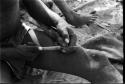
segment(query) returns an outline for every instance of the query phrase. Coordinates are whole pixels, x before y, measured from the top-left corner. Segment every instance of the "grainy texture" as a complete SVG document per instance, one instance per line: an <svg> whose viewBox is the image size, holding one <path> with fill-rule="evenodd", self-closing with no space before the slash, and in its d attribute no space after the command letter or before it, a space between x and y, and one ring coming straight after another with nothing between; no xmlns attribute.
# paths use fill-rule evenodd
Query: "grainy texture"
<svg viewBox="0 0 125 84"><path fill-rule="evenodd" d="M87 14L95 10L99 11L96 13L100 16L99 17L97 21L98 22L102 25L110 30L112 30L115 35L117 35L117 33L119 33L123 31L120 27L123 26L123 10L121 5L116 5L119 4L114 1L116 0L95 0L95 3L86 6L80 10L77 11L77 13L82 14ZM33 74L36 74L36 72L40 72L42 74L37 80L42 83L87 83L88 81L82 78L68 74L62 73L51 71L46 71L35 69L34 70ZM73 29L76 34L78 38L78 44L82 45L85 41L86 40L97 35L109 33L112 33L104 29L99 28L99 26L93 24L88 27L86 26L82 26L82 29ZM88 1L94 1L92 0L66 0L68 5L73 9L82 4L86 3ZM39 25L25 12L25 11L21 10L21 14L25 21L30 21L34 23L34 24L32 24L30 24L28 25L34 28L38 28L34 25L35 24ZM57 13L61 14L62 15L58 8L54 5L53 10ZM121 65L118 67L122 67ZM35 79L34 81L36 81ZM33 83L35 84L35 82Z"/></svg>

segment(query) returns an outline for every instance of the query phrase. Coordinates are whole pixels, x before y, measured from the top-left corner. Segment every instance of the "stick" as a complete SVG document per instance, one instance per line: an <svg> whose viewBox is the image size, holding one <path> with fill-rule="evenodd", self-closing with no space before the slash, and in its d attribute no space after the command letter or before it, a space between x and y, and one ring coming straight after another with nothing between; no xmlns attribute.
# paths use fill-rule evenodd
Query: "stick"
<svg viewBox="0 0 125 84"><path fill-rule="evenodd" d="M43 51L51 51L60 50L61 48L61 46L57 46L45 47L38 46L38 50Z"/></svg>

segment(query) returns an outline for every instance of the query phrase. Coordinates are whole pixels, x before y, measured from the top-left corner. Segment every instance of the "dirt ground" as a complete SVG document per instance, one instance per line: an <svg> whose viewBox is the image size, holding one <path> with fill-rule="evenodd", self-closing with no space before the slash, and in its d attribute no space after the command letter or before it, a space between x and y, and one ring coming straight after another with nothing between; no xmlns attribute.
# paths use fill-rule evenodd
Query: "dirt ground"
<svg viewBox="0 0 125 84"><path fill-rule="evenodd" d="M98 23L102 25L103 25L103 27L108 29L108 30L100 28L99 26L95 24L91 24L89 27L85 25L80 28L74 29L73 29L76 34L78 39L78 43L81 45L82 44L88 39L97 35L109 33L112 33L116 35L124 31L123 30L121 27L123 26L123 10L122 6L115 2L115 0L66 0L67 4L74 10L78 8L78 6L82 5L83 4L88 2L92 2L93 3L89 4L78 10L77 11L77 13L82 14L88 14L93 11L96 10L99 17L97 20ZM40 78L39 76L39 81L42 83L87 83L88 81L82 78L68 74L62 73L51 71L46 71L35 69L34 70L34 74L39 71L42 74ZM35 24L37 24L27 13L21 10L21 14L25 14L21 17L24 17L26 21L30 21L34 23ZM53 11L55 11L57 13L61 13L58 8L54 5L53 7ZM36 26L32 24L28 25L35 28ZM109 30L111 31L108 31Z"/></svg>

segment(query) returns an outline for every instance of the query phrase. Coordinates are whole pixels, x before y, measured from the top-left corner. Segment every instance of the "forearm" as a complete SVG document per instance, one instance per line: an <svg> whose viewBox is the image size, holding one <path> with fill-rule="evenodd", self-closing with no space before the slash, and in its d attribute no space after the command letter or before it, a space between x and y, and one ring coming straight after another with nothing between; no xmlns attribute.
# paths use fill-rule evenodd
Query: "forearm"
<svg viewBox="0 0 125 84"><path fill-rule="evenodd" d="M30 15L39 22L42 23L43 23L50 26L56 26L61 19L62 21L62 18L57 14L52 11L40 0L23 0L23 2L27 9Z"/></svg>

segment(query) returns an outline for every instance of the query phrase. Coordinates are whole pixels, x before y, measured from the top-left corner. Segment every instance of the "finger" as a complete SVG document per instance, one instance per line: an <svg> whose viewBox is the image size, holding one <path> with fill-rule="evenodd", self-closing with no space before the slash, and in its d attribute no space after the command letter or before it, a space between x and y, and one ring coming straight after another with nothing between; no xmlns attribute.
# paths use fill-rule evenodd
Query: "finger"
<svg viewBox="0 0 125 84"><path fill-rule="evenodd" d="M53 39L51 40L56 40L56 36L57 36L55 31L53 30L45 30L44 33L50 37L51 38Z"/></svg>
<svg viewBox="0 0 125 84"><path fill-rule="evenodd" d="M95 21L96 19L97 18L92 18L88 21Z"/></svg>
<svg viewBox="0 0 125 84"><path fill-rule="evenodd" d="M92 17L91 19L93 20L94 18L94 20L98 18L96 17Z"/></svg>
<svg viewBox="0 0 125 84"><path fill-rule="evenodd" d="M61 46L66 46L65 42L63 40L59 35L57 38L58 45L59 44Z"/></svg>
<svg viewBox="0 0 125 84"><path fill-rule="evenodd" d="M63 31L62 35L64 39L64 40L68 45L69 41L69 36L67 31Z"/></svg>
<svg viewBox="0 0 125 84"><path fill-rule="evenodd" d="M52 30L46 30L45 32L52 40L56 42L60 45L63 46L64 45L64 41L63 40L60 36L56 30L50 29Z"/></svg>
<svg viewBox="0 0 125 84"><path fill-rule="evenodd" d="M88 26L93 23L95 22L93 20L89 20L89 22L87 24Z"/></svg>
<svg viewBox="0 0 125 84"><path fill-rule="evenodd" d="M69 46L75 46L77 41L77 37L74 33L72 29L68 29L69 37L70 39Z"/></svg>
<svg viewBox="0 0 125 84"><path fill-rule="evenodd" d="M59 45L64 46L65 46L65 44L63 40L63 38L61 38L61 36L54 30L51 31L54 33L50 35L53 35L53 38Z"/></svg>
<svg viewBox="0 0 125 84"><path fill-rule="evenodd" d="M99 17L96 16L91 17L92 21L94 19L95 20Z"/></svg>
<svg viewBox="0 0 125 84"><path fill-rule="evenodd" d="M96 21L94 19L92 20L93 19L89 20L90 23Z"/></svg>
<svg viewBox="0 0 125 84"><path fill-rule="evenodd" d="M62 29L64 30L59 30L59 32L63 38L63 39L66 44L69 44L69 37L67 29Z"/></svg>
<svg viewBox="0 0 125 84"><path fill-rule="evenodd" d="M92 14L90 15L98 17L98 14Z"/></svg>

